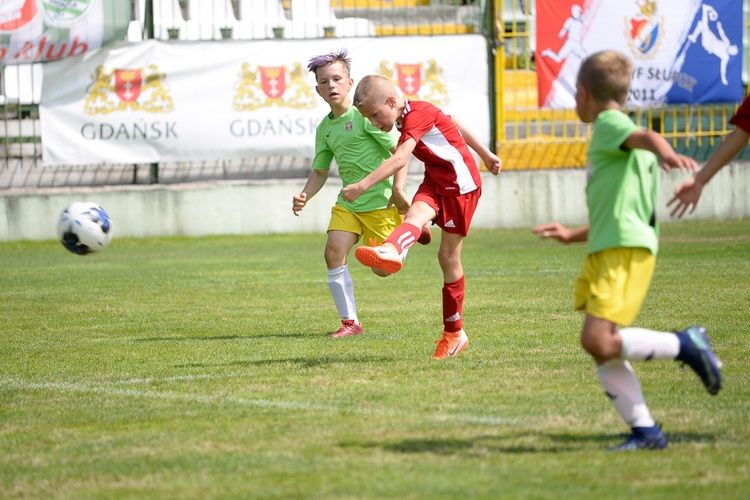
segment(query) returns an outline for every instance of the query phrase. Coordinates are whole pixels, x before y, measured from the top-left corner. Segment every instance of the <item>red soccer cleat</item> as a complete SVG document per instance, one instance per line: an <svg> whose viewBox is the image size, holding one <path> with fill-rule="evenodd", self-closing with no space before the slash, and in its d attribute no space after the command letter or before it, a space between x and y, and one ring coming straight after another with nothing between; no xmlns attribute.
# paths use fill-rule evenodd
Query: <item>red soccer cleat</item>
<svg viewBox="0 0 750 500"><path fill-rule="evenodd" d="M364 332L361 323L357 323L353 320L341 320L341 327L336 331L330 334L330 337L339 338L363 334Z"/></svg>

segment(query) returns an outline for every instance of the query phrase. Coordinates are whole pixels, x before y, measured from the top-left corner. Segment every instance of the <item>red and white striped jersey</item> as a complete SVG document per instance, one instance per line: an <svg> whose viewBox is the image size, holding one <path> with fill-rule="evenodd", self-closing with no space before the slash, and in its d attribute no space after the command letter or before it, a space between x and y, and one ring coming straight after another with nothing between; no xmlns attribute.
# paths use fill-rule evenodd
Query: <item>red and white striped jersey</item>
<svg viewBox="0 0 750 500"><path fill-rule="evenodd" d="M456 196L474 191L481 186L481 176L469 148L452 120L437 107L427 102L407 100L402 114L396 125L400 132L399 145L412 137L417 143L413 155L425 164L425 177L429 177L437 188L439 194L445 196Z"/></svg>

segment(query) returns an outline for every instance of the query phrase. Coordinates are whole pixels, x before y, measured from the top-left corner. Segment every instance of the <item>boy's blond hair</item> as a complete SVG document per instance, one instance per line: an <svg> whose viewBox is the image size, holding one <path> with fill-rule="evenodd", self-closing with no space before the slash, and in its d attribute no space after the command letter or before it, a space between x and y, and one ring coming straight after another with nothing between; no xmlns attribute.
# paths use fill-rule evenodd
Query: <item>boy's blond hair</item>
<svg viewBox="0 0 750 500"><path fill-rule="evenodd" d="M391 80L379 75L367 75L361 79L356 88L353 100L354 107L359 107L365 104L371 96L379 92L386 91L389 89L388 85L393 86Z"/></svg>
<svg viewBox="0 0 750 500"><path fill-rule="evenodd" d="M580 67L577 79L578 83L590 93L595 101L602 104L612 101L618 102L621 107L626 102L632 78L633 66L631 60L620 52L612 50L606 50L592 54L584 60Z"/></svg>

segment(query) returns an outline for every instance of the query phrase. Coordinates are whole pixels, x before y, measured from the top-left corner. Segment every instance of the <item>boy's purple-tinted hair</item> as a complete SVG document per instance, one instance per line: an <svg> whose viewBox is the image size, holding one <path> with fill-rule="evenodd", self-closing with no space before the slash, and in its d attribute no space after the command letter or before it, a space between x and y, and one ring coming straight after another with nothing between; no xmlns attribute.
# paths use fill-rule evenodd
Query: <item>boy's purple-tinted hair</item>
<svg viewBox="0 0 750 500"><path fill-rule="evenodd" d="M351 60L348 56L348 52L345 48L337 52L333 52L323 55L316 56L310 59L308 63L308 70L316 74L318 68L327 66L335 62L339 62L343 64L348 74L350 74L351 66Z"/></svg>

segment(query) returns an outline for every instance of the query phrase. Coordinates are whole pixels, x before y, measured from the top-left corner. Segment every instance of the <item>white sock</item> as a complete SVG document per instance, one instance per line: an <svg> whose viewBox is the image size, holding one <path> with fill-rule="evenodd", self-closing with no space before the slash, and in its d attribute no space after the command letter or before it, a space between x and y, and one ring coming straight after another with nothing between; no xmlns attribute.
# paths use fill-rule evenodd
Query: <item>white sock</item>
<svg viewBox="0 0 750 500"><path fill-rule="evenodd" d="M676 334L668 332L662 332L640 328L631 327L618 329L622 340L622 345L620 358L630 360L671 359L675 359L679 352L679 340Z"/></svg>
<svg viewBox="0 0 750 500"><path fill-rule="evenodd" d="M639 382L628 362L619 359L615 359L598 366L598 377L617 410L625 422L631 427L651 427L655 424L645 403Z"/></svg>
<svg viewBox="0 0 750 500"><path fill-rule="evenodd" d="M328 269L328 286L336 306L339 317L343 320L349 319L354 320L359 323L356 311L353 281L349 272L347 264L344 266Z"/></svg>

